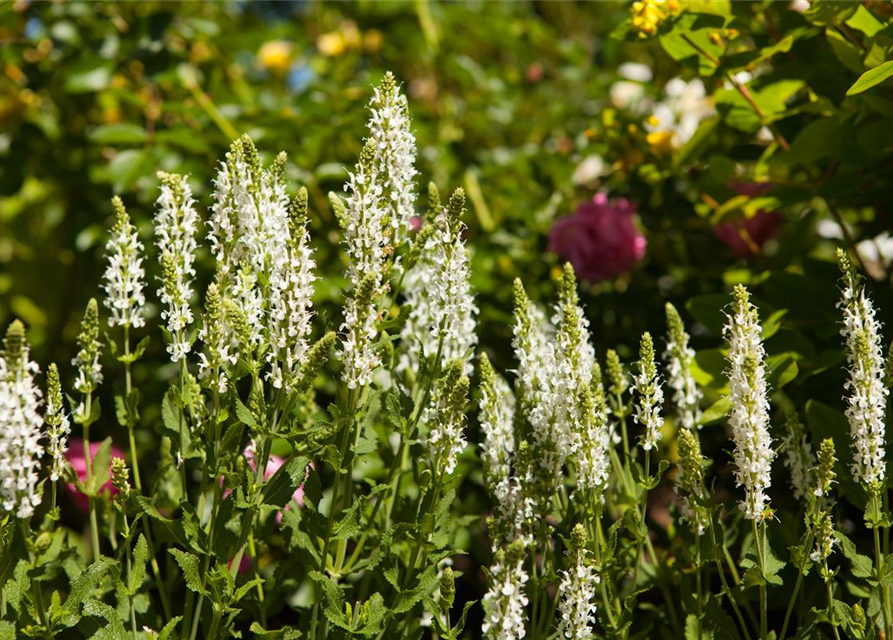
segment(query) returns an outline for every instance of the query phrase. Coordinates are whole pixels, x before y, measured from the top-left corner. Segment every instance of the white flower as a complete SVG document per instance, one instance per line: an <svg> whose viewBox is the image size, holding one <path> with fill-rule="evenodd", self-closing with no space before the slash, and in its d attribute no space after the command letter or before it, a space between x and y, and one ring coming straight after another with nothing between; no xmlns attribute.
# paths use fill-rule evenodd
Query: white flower
<svg viewBox="0 0 893 640"><path fill-rule="evenodd" d="M595 622L596 606L594 602L596 585L600 583L600 578L592 567L584 563L583 554L578 552L574 565L567 571L559 571L562 578L558 588L559 599L558 609L560 617L559 626L559 635L570 640L587 640L593 636L593 629Z"/></svg>
<svg viewBox="0 0 893 640"><path fill-rule="evenodd" d="M608 414L601 381L599 379L594 392L585 386L581 395L581 424L579 425L580 445L574 456L577 472L577 489L596 491L600 498L604 499L603 489L607 486L611 470L610 454L612 443L611 431L608 419Z"/></svg>
<svg viewBox="0 0 893 640"><path fill-rule="evenodd" d="M528 580L528 576L524 569L524 555L522 542L517 541L507 549L497 553L496 561L489 571L489 589L483 598L484 618L482 631L486 640L520 640L526 636L527 615L525 609L528 603L524 588Z"/></svg>
<svg viewBox="0 0 893 640"><path fill-rule="evenodd" d="M468 444L464 436L465 416L464 410L469 388L469 377L462 372L462 363L455 359L450 365L437 390L437 397L433 403L436 410L429 420L430 428L426 441L431 449L434 470L449 474L453 473L457 465L458 457Z"/></svg>
<svg viewBox="0 0 893 640"><path fill-rule="evenodd" d="M401 244L405 238L410 221L414 214L415 196L413 182L418 172L415 167L416 153L416 142L411 130L411 124L408 112L406 96L400 93L392 74L388 71L380 87L375 88L370 105L371 114L368 124L371 139L374 143L376 172L386 198L385 206L392 210L388 216L392 232L392 241L395 246Z"/></svg>
<svg viewBox="0 0 893 640"><path fill-rule="evenodd" d="M842 251L837 251L843 274L842 300L837 304L843 313L843 325L841 332L846 344L849 378L844 387L848 391L846 415L849 421L853 448L853 463L851 468L854 478L872 491L878 491L883 485L885 478L885 413L888 390L884 384L884 363L880 327L873 304Z"/></svg>
<svg viewBox="0 0 893 640"><path fill-rule="evenodd" d="M481 447L481 456L484 467L486 484L492 492L510 477L515 445L513 426L515 407L515 398L508 384L503 377L493 371L486 354L482 354L480 363L481 383L481 395L479 421L484 437Z"/></svg>
<svg viewBox="0 0 893 640"><path fill-rule="evenodd" d="M405 275L405 298L412 309L401 333L405 351L399 371L407 368L418 369L419 357L430 357L440 353L440 368L456 358L462 361L464 373L469 376L473 371L471 360L472 351L477 342L475 316L478 312L470 282L470 262L462 235L464 227L460 219L464 212L464 192L458 188L451 197L449 205L438 213L433 232L424 245L418 263ZM415 341L419 342L421 348L417 350Z"/></svg>
<svg viewBox="0 0 893 640"><path fill-rule="evenodd" d="M634 389L636 396L634 419L646 429L642 439L642 446L644 450L648 451L655 447L661 438L661 429L663 425L663 420L661 413L663 398L663 392L658 377L655 363L653 342L650 334L646 332L642 337L637 374L634 378Z"/></svg>
<svg viewBox="0 0 893 640"><path fill-rule="evenodd" d="M666 348L662 356L667 363L666 368L667 381L669 386L673 391L673 400L681 425L686 428L691 429L697 427L701 416L700 401L703 396L691 373L691 366L695 357L695 352L689 345L689 337L678 313L671 303L666 304L666 313L668 329L668 336Z"/></svg>
<svg viewBox="0 0 893 640"><path fill-rule="evenodd" d="M783 441L782 448L786 455L785 466L789 468L791 475L791 486L793 490L793 495L796 500L804 500L810 493L812 486L811 476L816 462L812 449L806 437L805 429L800 421L796 411L793 407L789 406L786 410L786 432Z"/></svg>
<svg viewBox="0 0 893 640"><path fill-rule="evenodd" d="M3 510L23 519L29 518L41 501L37 488L40 459L45 451L40 443L43 420L38 411L41 400L41 393L34 382L34 376L39 370L37 364L31 361L23 325L18 321L13 321L7 332L4 351L0 356L0 498Z"/></svg>
<svg viewBox="0 0 893 640"><path fill-rule="evenodd" d="M303 218L294 222L288 242L286 257L271 282L268 327L268 340L270 348L266 357L272 368L267 376L275 387L291 391L291 379L306 361L309 348L308 339L311 330L313 285L315 279L313 253L309 245L309 235L302 213L295 213ZM306 193L300 199L306 202Z"/></svg>
<svg viewBox="0 0 893 640"><path fill-rule="evenodd" d="M690 140L696 131L701 121L714 115L715 111L710 98L707 94L703 82L697 78L687 82L679 78L672 78L664 87L665 97L663 101L655 105L652 114L652 121L645 126L648 130L654 132L669 131L674 134L674 143L680 147Z"/></svg>
<svg viewBox="0 0 893 640"><path fill-rule="evenodd" d="M736 483L745 488L745 498L740 505L746 519L762 521L766 516L769 498L766 492L771 483L771 464L775 455L769 433L769 406L765 373L765 352L761 339L761 330L757 310L750 301L747 289L741 285L736 285L734 292L734 302L724 331L729 345L729 400L732 408L729 417L735 449L734 454Z"/></svg>
<svg viewBox="0 0 893 640"><path fill-rule="evenodd" d="M167 329L173 338L167 349L174 363L184 358L191 348L184 333L194 319L190 303L192 296L191 280L195 275L194 262L197 245L195 238L198 217L188 180L181 175L159 172L159 178L162 182L161 193L156 202L155 230L156 244L162 257L163 285L157 292L165 308L160 315L167 321Z"/></svg>
<svg viewBox="0 0 893 640"><path fill-rule="evenodd" d="M116 221L106 245L108 264L104 275L106 296L104 303L111 313L108 321L110 326L133 327L138 328L144 326L143 309L146 300L143 291L145 284L145 273L142 265L144 248L133 225L120 199L116 196L113 200L116 217Z"/></svg>

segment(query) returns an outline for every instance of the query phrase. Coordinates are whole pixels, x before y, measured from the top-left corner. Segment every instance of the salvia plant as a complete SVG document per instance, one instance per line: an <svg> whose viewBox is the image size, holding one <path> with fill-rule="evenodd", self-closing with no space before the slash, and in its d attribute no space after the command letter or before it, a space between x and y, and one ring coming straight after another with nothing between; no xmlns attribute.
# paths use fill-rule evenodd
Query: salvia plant
<svg viewBox="0 0 893 640"><path fill-rule="evenodd" d="M152 242L143 242L122 200L115 196L101 297L86 304L71 368L33 362L24 323L10 323L0 353L0 574L0 638L342 638L633 639L893 638L885 427L891 370L871 294L844 252L840 252L840 333L847 379L840 390L848 429L823 434L803 423L800 406L783 394L758 306L747 286L736 285L724 309L722 384L713 386L679 310L667 303L665 325L641 336L637 359L624 363L618 350L595 353L591 321L569 264L557 273L554 300L533 300L520 279L513 282L512 362L495 363L475 333L478 316L465 237L465 193L459 188L443 199L433 184L418 203L416 152L406 97L390 73L372 93L367 139L341 193L328 195L341 228L345 283L340 317L313 308L317 277L308 190L289 184L285 153L266 162L248 135L235 140L217 168L207 204L193 196L194 177L159 172ZM164 397L143 397L136 382L151 342L161 343L169 363L151 374L170 381ZM463 514L457 490L476 463L490 506L487 514ZM84 502L83 535L63 523L63 486ZM486 523L485 568L465 554L470 523ZM864 509L864 520L841 517L836 493L842 485ZM707 456L701 440L717 423L727 426L726 444ZM143 429L156 429L162 445L148 457L140 445ZM792 496L800 513L774 509L772 496ZM101 388L112 385L115 407L100 407ZM98 443L90 432L100 425L114 434ZM476 599L467 595L479 573L485 583ZM724 476L735 492L714 489Z"/></svg>

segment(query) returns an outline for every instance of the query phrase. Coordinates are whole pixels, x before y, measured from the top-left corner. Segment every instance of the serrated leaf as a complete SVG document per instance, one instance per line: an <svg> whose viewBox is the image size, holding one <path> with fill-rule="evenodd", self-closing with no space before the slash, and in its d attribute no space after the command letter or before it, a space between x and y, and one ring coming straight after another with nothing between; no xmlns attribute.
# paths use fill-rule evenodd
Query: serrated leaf
<svg viewBox="0 0 893 640"><path fill-rule="evenodd" d="M131 571L128 577L128 589L131 595L136 594L142 585L145 575L148 556L148 546L143 534L140 534L134 549L132 557Z"/></svg>
<svg viewBox="0 0 893 640"><path fill-rule="evenodd" d="M855 544L846 536L837 530L836 534L841 550L845 558L850 561L852 575L857 578L872 579L875 577L874 569L872 561L868 556L858 553Z"/></svg>
<svg viewBox="0 0 893 640"><path fill-rule="evenodd" d="M257 426L257 422L250 410L242 402L238 397L235 401L236 415L239 421L250 428L253 428Z"/></svg>
<svg viewBox="0 0 893 640"><path fill-rule="evenodd" d="M178 549L168 549L169 553L173 556L183 572L187 587L194 592L207 596L209 594L202 585L201 573L199 565L199 558L192 554Z"/></svg>
<svg viewBox="0 0 893 640"><path fill-rule="evenodd" d="M290 626L283 627L276 630L266 630L257 622L253 622L249 629L256 637L266 640L297 640L302 637L301 631Z"/></svg>
<svg viewBox="0 0 893 640"><path fill-rule="evenodd" d="M307 469L309 465L309 459L302 457L295 457L290 459L271 477L266 486L263 499L264 504L275 506L281 509L292 500L293 496L307 478Z"/></svg>
<svg viewBox="0 0 893 640"><path fill-rule="evenodd" d="M330 623L348 631L352 630L344 613L344 592L336 583L327 576L317 571L312 571L307 575L323 588L324 604L323 611Z"/></svg>

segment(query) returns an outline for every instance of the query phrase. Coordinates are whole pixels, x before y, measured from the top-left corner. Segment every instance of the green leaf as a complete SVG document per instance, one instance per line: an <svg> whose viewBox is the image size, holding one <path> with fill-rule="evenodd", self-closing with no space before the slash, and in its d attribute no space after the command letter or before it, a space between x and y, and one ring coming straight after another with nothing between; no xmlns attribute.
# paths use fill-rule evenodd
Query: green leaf
<svg viewBox="0 0 893 640"><path fill-rule="evenodd" d="M106 88L111 80L111 68L108 66L95 66L91 65L69 75L64 84L64 89L68 92L74 94L96 92Z"/></svg>
<svg viewBox="0 0 893 640"><path fill-rule="evenodd" d="M202 585L201 575L198 557L190 553L177 549L169 549L169 553L173 556L183 572L187 587L194 592L207 596L209 594Z"/></svg>
<svg viewBox="0 0 893 640"><path fill-rule="evenodd" d="M123 123L108 124L96 127L89 135L89 139L100 144L121 145L135 145L144 143L147 139L147 135L145 129L141 126L131 123Z"/></svg>
<svg viewBox="0 0 893 640"><path fill-rule="evenodd" d="M128 590L131 595L136 594L142 585L145 576L148 553L148 548L146 540L141 533L134 548L131 570L128 579Z"/></svg>
<svg viewBox="0 0 893 640"><path fill-rule="evenodd" d="M157 635L157 640L170 640L179 623L182 619L182 616L176 616L169 621Z"/></svg>
<svg viewBox="0 0 893 640"><path fill-rule="evenodd" d="M840 545L841 550L845 558L850 561L852 575L858 578L871 579L875 577L873 563L870 557L858 553L855 545L849 538L837 530L836 535Z"/></svg>
<svg viewBox="0 0 893 640"><path fill-rule="evenodd" d="M343 629L350 631L351 628L344 612L344 592L336 583L327 576L318 571L312 571L307 575L323 588L324 602L324 613L329 622Z"/></svg>
<svg viewBox="0 0 893 640"><path fill-rule="evenodd" d="M865 72L850 88L847 92L848 96L856 95L873 87L893 76L893 59Z"/></svg>
<svg viewBox="0 0 893 640"><path fill-rule="evenodd" d="M885 24L879 20L864 6L859 4L854 14L846 21L846 25L863 33L869 37L873 37L879 32L885 28Z"/></svg>
<svg viewBox="0 0 893 640"><path fill-rule="evenodd" d="M242 402L239 398L236 398L236 415L239 421L250 428L253 428L257 426L257 422L251 412Z"/></svg>
<svg viewBox="0 0 893 640"><path fill-rule="evenodd" d="M705 425L724 420L730 412L732 407L730 399L726 396L721 398L703 412L699 424Z"/></svg>
<svg viewBox="0 0 893 640"><path fill-rule="evenodd" d="M310 462L307 458L295 457L288 460L269 480L266 487L263 500L265 504L275 506L281 509L292 500L293 495L305 481L307 477L307 468Z"/></svg>
<svg viewBox="0 0 893 640"><path fill-rule="evenodd" d="M91 482L88 491L89 495L97 496L102 488L109 480L111 457L111 450L112 442L110 436L100 444L91 460Z"/></svg>
<svg viewBox="0 0 893 640"><path fill-rule="evenodd" d="M265 630L258 622L253 622L249 630L258 638L266 640L297 640L302 637L302 633L298 630L290 626L286 626L276 630Z"/></svg>

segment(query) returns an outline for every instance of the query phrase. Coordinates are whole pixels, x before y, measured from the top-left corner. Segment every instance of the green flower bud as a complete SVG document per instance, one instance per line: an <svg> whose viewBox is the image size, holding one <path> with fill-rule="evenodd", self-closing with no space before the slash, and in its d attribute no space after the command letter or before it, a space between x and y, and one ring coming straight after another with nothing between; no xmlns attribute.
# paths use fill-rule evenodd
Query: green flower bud
<svg viewBox="0 0 893 640"><path fill-rule="evenodd" d="M582 523L577 523L572 530L570 540L572 548L577 554L585 549L587 541L587 537L585 529Z"/></svg>
<svg viewBox="0 0 893 640"><path fill-rule="evenodd" d="M440 583L440 597L442 609L450 610L454 602L455 596L455 576L451 567L446 567L441 574Z"/></svg>
<svg viewBox="0 0 893 640"><path fill-rule="evenodd" d="M608 349L606 353L606 363L608 380L610 385L609 390L612 395L621 396L625 392L629 385L623 366L616 351L612 349Z"/></svg>
<svg viewBox="0 0 893 640"><path fill-rule="evenodd" d="M113 457L111 465L111 477L112 485L118 492L118 497L122 502L127 500L131 488L129 480L129 470L123 458L117 457Z"/></svg>
<svg viewBox="0 0 893 640"><path fill-rule="evenodd" d="M428 215L432 217L437 215L441 209L441 201L439 191L435 183L433 182L428 182Z"/></svg>
<svg viewBox="0 0 893 640"><path fill-rule="evenodd" d="M836 463L835 446L832 439L828 438L823 440L819 447L818 456L818 463L817 478L815 493L816 496L824 496L829 494L832 484L835 480L836 474L834 468Z"/></svg>
<svg viewBox="0 0 893 640"><path fill-rule="evenodd" d="M24 357L26 341L25 335L26 335L24 324L17 318L8 326L4 343L4 355L10 370L15 370L20 367L22 358Z"/></svg>

